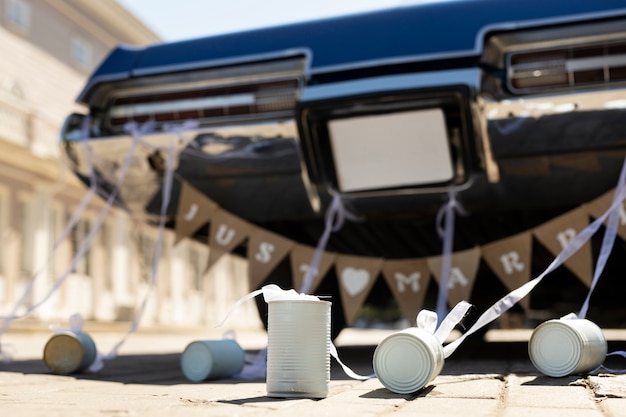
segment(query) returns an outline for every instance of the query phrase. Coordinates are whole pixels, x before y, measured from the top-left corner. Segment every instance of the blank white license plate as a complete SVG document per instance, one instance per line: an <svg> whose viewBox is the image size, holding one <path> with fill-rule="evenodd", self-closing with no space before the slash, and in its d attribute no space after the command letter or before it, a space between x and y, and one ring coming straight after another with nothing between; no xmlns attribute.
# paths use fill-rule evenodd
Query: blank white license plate
<svg viewBox="0 0 626 417"><path fill-rule="evenodd" d="M453 178L453 169L444 117L442 109L429 109L378 115L370 115L329 121L329 132L339 189L343 192L363 191L397 187L409 187L449 181Z"/></svg>

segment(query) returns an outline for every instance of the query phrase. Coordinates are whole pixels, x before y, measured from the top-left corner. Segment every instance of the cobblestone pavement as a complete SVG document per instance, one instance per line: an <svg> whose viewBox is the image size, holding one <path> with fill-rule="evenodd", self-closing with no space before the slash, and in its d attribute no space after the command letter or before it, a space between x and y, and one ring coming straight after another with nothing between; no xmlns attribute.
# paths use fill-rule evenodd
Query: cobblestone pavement
<svg viewBox="0 0 626 417"><path fill-rule="evenodd" d="M85 373L68 376L53 375L44 364L40 354L51 333L27 331L11 331L2 337L3 348L13 351L14 361L0 364L0 408L2 416L25 417L85 416L89 417L158 416L343 416L492 416L515 417L519 416L616 417L626 416L626 376L611 375L579 376L551 378L540 375L522 353L525 348L518 342L507 344L492 359L487 352L476 356L462 355L448 359L441 374L420 392L408 395L395 394L385 389L377 379L359 381L348 378L333 360L329 396L320 400L267 398L265 381L223 380L190 384L180 371L180 355L185 346L193 340L217 338L221 335L206 332L140 331L129 338L116 358L105 362L104 368L97 373ZM343 332L337 341L340 357L358 373L372 373L371 359L375 345L386 335L385 331L357 331L351 329ZM236 338L251 356L267 342L264 332L246 332ZM121 338L122 333L97 331L91 334L99 348L105 350Z"/></svg>

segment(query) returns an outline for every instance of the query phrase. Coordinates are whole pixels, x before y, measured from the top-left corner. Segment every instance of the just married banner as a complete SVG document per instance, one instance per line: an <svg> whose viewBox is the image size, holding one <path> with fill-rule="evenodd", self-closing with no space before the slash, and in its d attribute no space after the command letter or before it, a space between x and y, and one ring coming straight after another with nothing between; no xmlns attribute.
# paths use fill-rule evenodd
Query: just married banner
<svg viewBox="0 0 626 417"><path fill-rule="evenodd" d="M207 271L223 256L247 240L248 278L251 291L259 288L277 265L286 258L290 258L293 288L301 288L315 252L315 248L298 243L250 223L224 210L189 184L183 181L175 229L177 242L189 237L204 225L209 224L209 236L207 242L210 248ZM451 307L463 300L469 300L482 258L509 291L513 290L531 279L532 243L533 236L555 256L582 230L590 224L590 216L596 218L610 207L614 191L610 191L596 199L532 229L485 245L452 253L447 286L448 303ZM331 267L336 269L346 321L350 324L356 319L359 310L379 276L385 280L405 317L413 323L421 308L432 277L437 283L441 282L443 256L398 260L340 254L323 251L307 292L314 293ZM592 282L593 259L591 246L588 242L563 264L588 288ZM626 211L622 203L618 233L622 239L626 239ZM520 301L521 308L528 308L528 297Z"/></svg>

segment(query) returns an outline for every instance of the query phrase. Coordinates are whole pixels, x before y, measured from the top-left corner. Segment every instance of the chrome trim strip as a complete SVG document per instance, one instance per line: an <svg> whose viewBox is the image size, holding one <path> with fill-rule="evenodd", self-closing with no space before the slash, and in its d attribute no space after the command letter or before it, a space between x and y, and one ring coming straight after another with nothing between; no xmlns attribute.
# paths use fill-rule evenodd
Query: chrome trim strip
<svg viewBox="0 0 626 417"><path fill-rule="evenodd" d="M301 56L304 58L304 66L303 70L305 79L308 79L309 70L313 55L312 51L308 48L303 47L259 54L255 54L214 60L199 61L195 61L191 63L175 65L168 65L152 67L145 69L135 69L131 70L132 76L143 77L143 76L154 75L173 72L189 71L199 69L205 69L215 67L219 67L239 65L252 65L264 61L294 58Z"/></svg>
<svg viewBox="0 0 626 417"><path fill-rule="evenodd" d="M620 55L609 55L590 58L583 58L567 60L565 63L565 67L567 71L580 71L600 69L604 69L605 67L622 66L626 66L626 54L622 54Z"/></svg>
<svg viewBox="0 0 626 417"><path fill-rule="evenodd" d="M383 76L366 79L336 83L329 85L311 86L304 89L301 100L303 103L320 100L374 93L387 93L391 91L396 91L423 88L442 87L456 85L463 85L475 88L479 87L481 73L479 69L471 69L453 70L401 75Z"/></svg>
<svg viewBox="0 0 626 417"><path fill-rule="evenodd" d="M161 102L130 105L121 105L112 107L109 113L109 117L114 118L120 118L147 115L152 115L158 113L168 113L204 109L220 108L234 106L255 105L255 94L238 94L228 96L220 96L205 98L192 99Z"/></svg>
<svg viewBox="0 0 626 417"><path fill-rule="evenodd" d="M475 122L479 129L479 138L482 148L484 159L485 169L488 181L491 183L496 183L500 181L500 169L494 157L488 132L488 126L486 112L486 100L480 96L476 98L476 103L472 104L472 111Z"/></svg>
<svg viewBox="0 0 626 417"><path fill-rule="evenodd" d="M624 98L626 94L626 88L602 90L579 93L559 94L514 98L495 102L487 97L481 97L487 121L507 119L516 117L523 118L536 118L549 115L589 111L599 111L609 109L626 108L626 102Z"/></svg>

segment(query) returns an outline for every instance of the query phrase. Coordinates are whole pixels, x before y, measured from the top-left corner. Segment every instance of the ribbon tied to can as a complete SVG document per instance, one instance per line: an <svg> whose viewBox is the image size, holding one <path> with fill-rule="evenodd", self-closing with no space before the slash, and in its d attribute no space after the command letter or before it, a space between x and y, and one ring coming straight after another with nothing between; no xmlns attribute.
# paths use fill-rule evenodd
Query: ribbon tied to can
<svg viewBox="0 0 626 417"><path fill-rule="evenodd" d="M421 310L417 317L417 328L424 330L434 335L434 336L442 345L454 329L463 319L467 314L472 305L465 301L461 301L441 320L441 324L437 326L440 320L438 316L435 312L428 310ZM444 355L447 359L452 353L451 351Z"/></svg>
<svg viewBox="0 0 626 417"><path fill-rule="evenodd" d="M417 327L405 329L387 336L378 345L374 353L373 362L374 371L379 380L386 388L395 393L404 394L415 392L421 389L430 381L439 375L444 365L444 361L452 352L444 353L443 344L453 330L463 319L472 305L462 300L441 320L434 311L422 310L417 317Z"/></svg>
<svg viewBox="0 0 626 417"><path fill-rule="evenodd" d="M318 302L322 301L319 297L312 295L303 293L299 293L293 289L285 290L274 284L269 284L244 296L234 303L230 310L221 322L214 327L221 327L231 314L243 303L262 294L265 302L269 304L273 302L282 301L309 301ZM330 334L328 334L327 339L330 354L337 362L348 376L354 379L363 380L376 376L374 374L365 376L358 374L342 362L335 346L330 339ZM246 373L259 373L258 369L245 369L240 376L246 378ZM265 365L257 362L257 367ZM265 354L262 350L261 354Z"/></svg>

